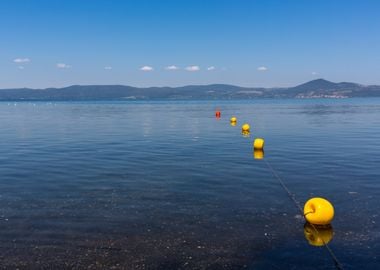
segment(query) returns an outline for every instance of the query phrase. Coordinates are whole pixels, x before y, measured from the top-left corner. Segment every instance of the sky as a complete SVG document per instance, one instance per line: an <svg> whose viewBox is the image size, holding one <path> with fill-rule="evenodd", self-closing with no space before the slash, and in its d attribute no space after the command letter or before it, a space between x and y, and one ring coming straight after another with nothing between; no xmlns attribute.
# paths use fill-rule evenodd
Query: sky
<svg viewBox="0 0 380 270"><path fill-rule="evenodd" d="M283 87L297 85L313 79L322 78L336 82L347 81L365 84L380 84L380 1L372 0L157 0L0 0L0 88L16 88L23 87L40 88L95 84L119 84L143 87L152 86L180 86L184 85L222 83L254 87Z"/></svg>

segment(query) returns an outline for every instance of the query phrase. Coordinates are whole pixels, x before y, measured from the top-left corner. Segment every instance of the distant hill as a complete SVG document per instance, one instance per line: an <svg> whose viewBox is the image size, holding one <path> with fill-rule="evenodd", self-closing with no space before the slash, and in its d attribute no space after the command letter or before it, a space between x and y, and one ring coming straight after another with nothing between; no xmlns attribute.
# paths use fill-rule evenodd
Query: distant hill
<svg viewBox="0 0 380 270"><path fill-rule="evenodd" d="M134 100L169 99L231 99L272 98L339 98L362 97L380 97L380 86L372 85L368 86L347 82L335 83L322 79L318 79L294 87L284 88L253 88L222 84L200 85L192 85L180 87L156 87L142 88L119 85L87 85L85 86L77 85L61 88L33 89L26 88L18 89L4 89L0 90L0 100L6 101L33 100Z"/></svg>
<svg viewBox="0 0 380 270"><path fill-rule="evenodd" d="M354 83L344 82L339 83L335 83L322 79L317 79L291 88L287 88L276 92L276 93L283 97L302 98L338 98L361 97L369 97L380 96L380 86L367 86Z"/></svg>

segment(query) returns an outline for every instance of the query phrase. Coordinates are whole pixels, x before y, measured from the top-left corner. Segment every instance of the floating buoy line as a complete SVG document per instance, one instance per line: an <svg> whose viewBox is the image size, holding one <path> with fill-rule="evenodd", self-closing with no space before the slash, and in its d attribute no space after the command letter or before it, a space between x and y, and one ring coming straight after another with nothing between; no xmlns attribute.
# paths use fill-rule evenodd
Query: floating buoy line
<svg viewBox="0 0 380 270"><path fill-rule="evenodd" d="M264 159L264 145L265 142L263 138L255 138L253 144L254 158L259 160L263 159L268 169L271 173L278 181L281 186L285 191L298 209L303 217L305 218L306 222L304 226L304 231L305 237L312 246L321 246L325 247L333 261L336 268L340 270L344 268L328 244L333 236L332 226L330 224L334 216L334 207L329 201L323 198L317 197L309 199L302 208L300 204L295 197L295 196L289 189L276 171L267 160ZM244 123L241 129L243 137L248 137L250 134L250 126L248 123ZM231 126L236 126L237 122L236 116L232 116L230 119ZM217 119L221 118L221 113L219 109L214 113Z"/></svg>

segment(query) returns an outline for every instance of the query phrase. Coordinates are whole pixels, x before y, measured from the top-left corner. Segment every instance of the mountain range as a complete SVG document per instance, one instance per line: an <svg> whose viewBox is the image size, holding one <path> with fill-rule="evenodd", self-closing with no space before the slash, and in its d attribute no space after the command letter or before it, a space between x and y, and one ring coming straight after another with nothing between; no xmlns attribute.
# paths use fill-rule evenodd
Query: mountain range
<svg viewBox="0 0 380 270"><path fill-rule="evenodd" d="M363 97L380 97L380 86L376 85L363 85L355 83L344 82L336 83L321 79L317 79L294 87L280 88L259 88L243 87L225 84L193 85L178 87L155 87L141 88L129 86L117 85L77 85L61 88L31 89L30 88L4 89L0 89L0 100L6 101L35 100L137 100L164 99L176 100L197 99L242 99L265 98L340 98Z"/></svg>

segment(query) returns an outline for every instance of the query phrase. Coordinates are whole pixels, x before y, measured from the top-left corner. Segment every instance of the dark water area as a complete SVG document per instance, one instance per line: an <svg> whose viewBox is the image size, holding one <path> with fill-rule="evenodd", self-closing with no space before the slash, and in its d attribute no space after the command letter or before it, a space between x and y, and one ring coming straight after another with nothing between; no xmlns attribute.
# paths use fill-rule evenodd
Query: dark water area
<svg viewBox="0 0 380 270"><path fill-rule="evenodd" d="M332 223L332 229L326 232L330 247L345 269L379 269L380 239L380 99L347 99L343 100L268 100L244 101L80 102L54 103L38 102L0 103L0 269L337 269L326 247L313 245L313 237L305 238L305 221L288 195L268 169L265 162L270 163L302 206L310 197L320 196L328 198L335 206L335 217ZM265 137L265 160L254 160L252 142L255 137ZM243 122L251 123L251 133L248 138L241 135L240 128ZM238 126L230 126L229 119L233 114L238 118ZM221 109L222 117L218 120L214 115L216 107Z"/></svg>

